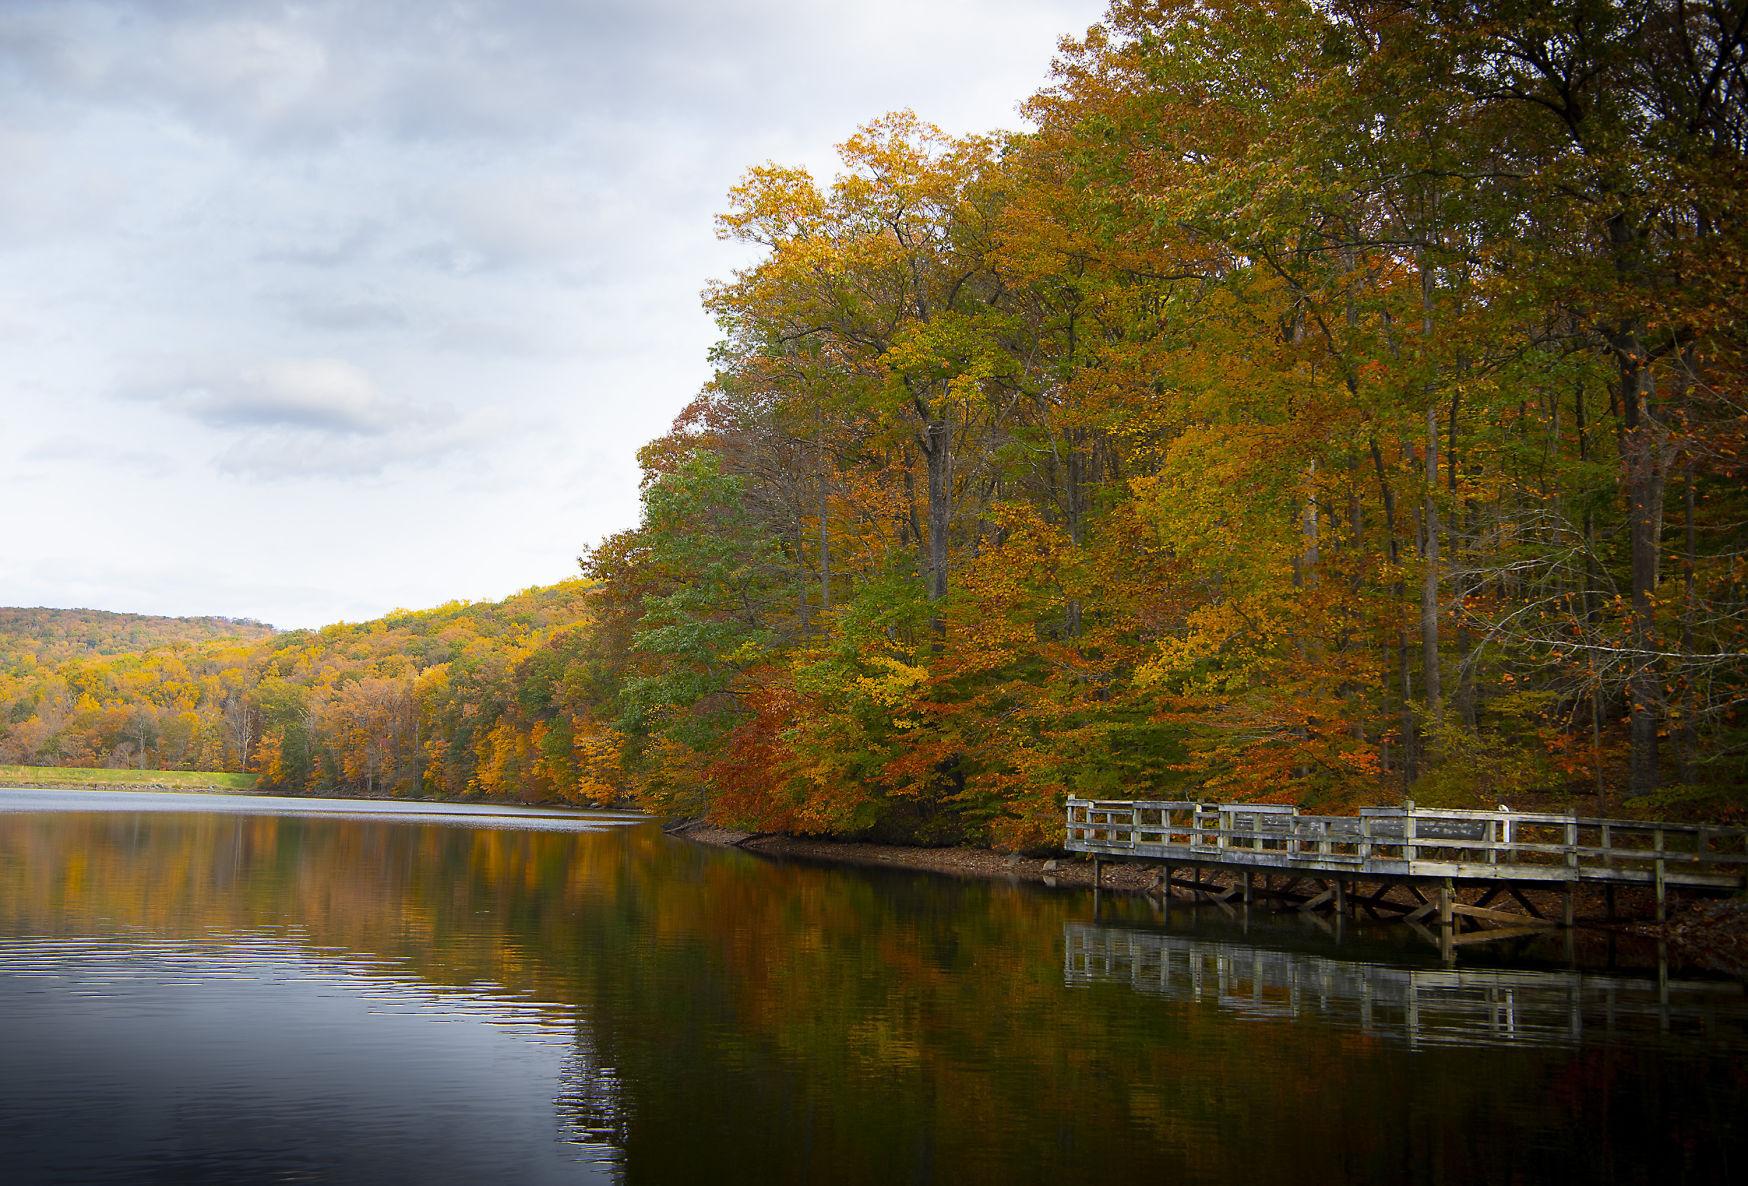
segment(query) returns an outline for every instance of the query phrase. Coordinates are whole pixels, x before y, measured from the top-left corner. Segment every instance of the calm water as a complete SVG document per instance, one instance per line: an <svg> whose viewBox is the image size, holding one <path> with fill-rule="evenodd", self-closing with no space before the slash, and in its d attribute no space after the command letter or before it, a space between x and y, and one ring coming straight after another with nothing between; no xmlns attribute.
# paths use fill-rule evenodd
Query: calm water
<svg viewBox="0 0 1748 1186"><path fill-rule="evenodd" d="M1098 918L1086 893L775 863L689 844L612 816L205 796L0 791L0 1180L10 1183L109 1181L823 1183L1711 1182L1740 1180L1748 1155L1748 1005L1742 985L1656 967L1655 954L1586 946L1475 955L1449 970L1403 935L1327 934L1316 923L1176 908L1167 920L1143 902L1107 903Z"/></svg>

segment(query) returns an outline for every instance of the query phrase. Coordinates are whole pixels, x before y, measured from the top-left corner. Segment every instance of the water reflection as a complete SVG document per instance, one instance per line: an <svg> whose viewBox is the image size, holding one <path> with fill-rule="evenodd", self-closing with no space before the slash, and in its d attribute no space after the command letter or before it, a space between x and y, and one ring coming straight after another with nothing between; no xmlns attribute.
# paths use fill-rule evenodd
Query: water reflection
<svg viewBox="0 0 1748 1186"><path fill-rule="evenodd" d="M943 1183L1170 1180L1177 1182L1701 1180L1748 1153L1735 1121L1748 1103L1742 1030L1733 1004L1691 1020L1675 980L1667 1035L1644 1013L1641 977L1615 973L1613 1030L1599 980L1547 1006L1533 968L1497 967L1491 990L1409 974L1439 970L1404 941L1352 937L1342 945L1218 931L1087 924L1087 894L896 873L779 864L670 839L649 825L575 830L393 816L206 812L195 802L171 811L0 811L0 1159L7 1182L124 1180L517 1181ZM1144 922L1146 904L1117 903L1108 915Z"/></svg>
<svg viewBox="0 0 1748 1186"><path fill-rule="evenodd" d="M1246 1018L1297 1021L1309 1017L1410 1045L1577 1044L1583 1040L1633 1038L1662 1042L1674 1034L1727 1047L1748 1048L1748 995L1738 982L1633 978L1575 971L1491 968L1427 968L1345 960L1297 950L1081 923L1064 925L1064 980L1069 986L1115 981L1147 995L1203 1002Z"/></svg>
<svg viewBox="0 0 1748 1186"><path fill-rule="evenodd" d="M561 810L507 805L405 801L370 801L283 796L185 792L11 789L0 787L0 813L190 813L291 818L315 817L490 827L497 830L530 829L544 831L589 832L641 823L645 817L625 812Z"/></svg>
<svg viewBox="0 0 1748 1186"><path fill-rule="evenodd" d="M0 954L0 1009L6 1040L0 1098L7 1181L229 1180L606 1182L620 1180L616 1122L581 1128L562 1122L579 1087L602 1078L567 1006L520 1000L491 985L435 986L391 962L315 950L299 938L260 932L191 944L134 936L10 940Z"/></svg>

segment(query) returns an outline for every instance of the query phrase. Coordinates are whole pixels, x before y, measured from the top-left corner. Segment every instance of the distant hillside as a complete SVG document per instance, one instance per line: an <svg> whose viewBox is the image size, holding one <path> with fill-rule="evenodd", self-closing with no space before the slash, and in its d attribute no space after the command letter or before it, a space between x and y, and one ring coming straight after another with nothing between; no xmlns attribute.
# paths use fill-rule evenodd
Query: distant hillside
<svg viewBox="0 0 1748 1186"><path fill-rule="evenodd" d="M218 640L261 640L276 634L272 627L257 621L210 616L183 618L122 613L85 609L23 608L5 607L0 608L0 664L11 666L25 655L44 665L82 657L133 653L181 643L197 644Z"/></svg>
<svg viewBox="0 0 1748 1186"><path fill-rule="evenodd" d="M282 790L325 790L601 801L613 797L616 749L607 744L598 714L607 686L587 644L593 594L588 580L574 579L491 602L453 602L429 610L399 610L370 621L280 632L256 623L215 618L181 619L57 610L0 610L0 762L37 767L253 772L264 786Z"/></svg>

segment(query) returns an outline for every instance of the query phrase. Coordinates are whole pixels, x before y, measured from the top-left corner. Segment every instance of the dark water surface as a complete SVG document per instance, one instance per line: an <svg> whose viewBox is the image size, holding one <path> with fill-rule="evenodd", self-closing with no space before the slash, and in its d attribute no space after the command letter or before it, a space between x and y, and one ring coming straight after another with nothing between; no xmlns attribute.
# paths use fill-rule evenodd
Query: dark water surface
<svg viewBox="0 0 1748 1186"><path fill-rule="evenodd" d="M0 791L0 1182L964 1183L1723 1182L1748 1170L1748 1005L1742 985L1658 966L1654 951L1610 950L1603 940L1509 952L1466 950L1454 969L1402 932L1329 934L1309 921L1110 902L1096 919L1087 893L776 863L663 837L653 826L606 815L138 793Z"/></svg>

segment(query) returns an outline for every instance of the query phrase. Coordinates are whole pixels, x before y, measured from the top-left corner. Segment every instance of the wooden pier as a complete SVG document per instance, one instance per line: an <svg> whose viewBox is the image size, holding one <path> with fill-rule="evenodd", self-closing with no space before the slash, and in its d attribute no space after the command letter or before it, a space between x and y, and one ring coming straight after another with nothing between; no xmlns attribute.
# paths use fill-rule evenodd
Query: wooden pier
<svg viewBox="0 0 1748 1186"><path fill-rule="evenodd" d="M1574 890L1587 885L1602 887L1608 918L1616 916L1616 891L1624 886L1646 890L1662 922L1671 890L1729 894L1748 888L1748 829L1541 813L1368 807L1355 816L1308 816L1292 806L1161 801L1069 799L1067 810L1067 849L1093 857L1095 887L1104 859L1162 863L1162 888L1179 887L1225 900L1265 897L1303 909L1390 916L1441 927L1447 943L1461 942L1460 931L1486 928L1485 938L1575 922ZM1224 881L1210 886L1203 881L1203 870L1214 870Z"/></svg>

